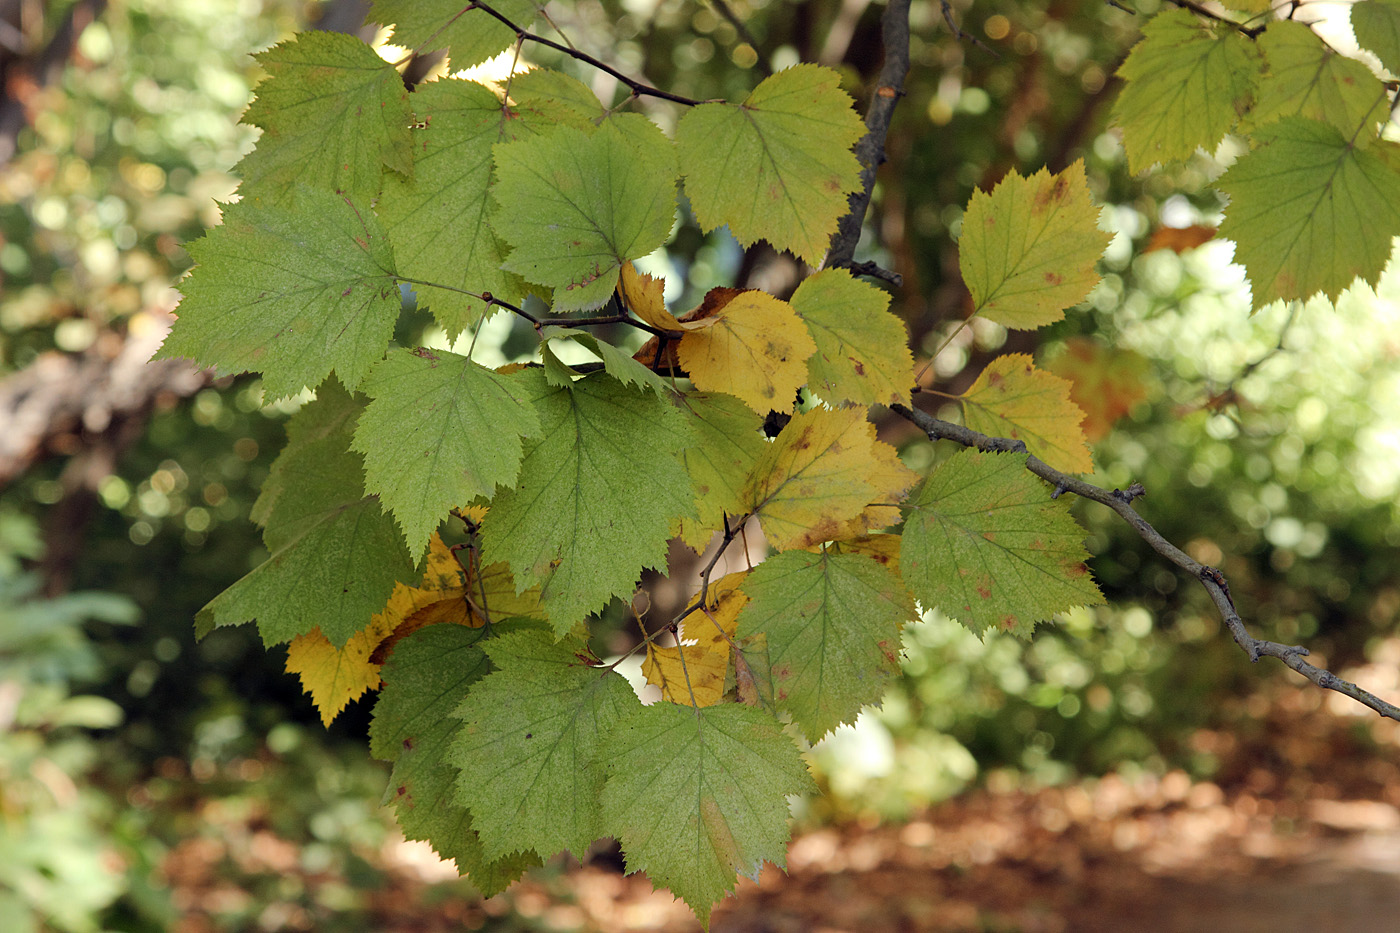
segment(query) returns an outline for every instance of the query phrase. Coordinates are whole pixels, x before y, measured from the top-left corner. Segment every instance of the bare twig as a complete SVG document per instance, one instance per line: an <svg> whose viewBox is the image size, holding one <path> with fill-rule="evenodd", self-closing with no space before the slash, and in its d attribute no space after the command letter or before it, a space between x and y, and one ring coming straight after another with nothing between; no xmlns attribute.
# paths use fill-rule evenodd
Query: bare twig
<svg viewBox="0 0 1400 933"><path fill-rule="evenodd" d="M1274 657L1321 688L1348 696L1385 717L1400 721L1400 709L1357 686L1303 660L1309 653L1308 649L1254 638L1247 630L1233 603L1225 577L1218 569L1201 564L1165 538L1131 506L1132 499L1144 494L1141 486L1135 484L1127 490L1106 490L1054 469L1027 451L1025 444L1019 440L992 437L936 418L924 412L896 404L891 410L913 423L932 440L945 439L984 451L1027 453L1026 469L1055 486L1058 492L1070 492L1109 507L1121 517L1158 553L1199 580L1212 599L1236 642L1253 662L1264 656Z"/></svg>
<svg viewBox="0 0 1400 933"><path fill-rule="evenodd" d="M466 7L467 11L478 9L490 15L515 32L518 38L534 42L552 49L600 70L611 76L628 87L633 96L649 96L691 106L705 102L661 90L629 77L585 52L532 33L521 27L486 3L476 2Z"/></svg>
<svg viewBox="0 0 1400 933"><path fill-rule="evenodd" d="M910 35L909 22L910 0L890 0L882 16L882 35L885 58L865 120L867 132L854 149L861 168L861 188L849 197L850 209L841 219L829 247L825 265L829 267L850 267L869 205L878 168L885 160L885 141L897 102L904 93L904 81L910 67L909 50Z"/></svg>

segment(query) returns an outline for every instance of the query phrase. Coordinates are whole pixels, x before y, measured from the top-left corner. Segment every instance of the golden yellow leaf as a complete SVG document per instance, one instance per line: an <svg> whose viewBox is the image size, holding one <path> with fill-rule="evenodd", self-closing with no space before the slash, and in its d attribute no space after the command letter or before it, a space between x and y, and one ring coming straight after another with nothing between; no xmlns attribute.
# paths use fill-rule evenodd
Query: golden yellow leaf
<svg viewBox="0 0 1400 933"><path fill-rule="evenodd" d="M676 318L666 309L663 297L664 283L662 279L638 272L629 260L622 265L619 285L627 306L641 320L663 330L678 331L686 329L686 325Z"/></svg>
<svg viewBox="0 0 1400 933"><path fill-rule="evenodd" d="M1035 368L1028 354L1011 354L992 360L963 396L964 420L969 428L996 437L1008 437L1024 441L1029 451L1050 465L1065 472L1084 473L1093 471L1092 459L1081 425L1085 413L1070 398L1071 383L1063 378Z"/></svg>
<svg viewBox="0 0 1400 933"><path fill-rule="evenodd" d="M715 322L710 328L688 332L679 342L678 359L698 390L722 392L736 396L762 415L771 410L786 412L794 408L797 389L807 381L807 360L817 348L801 318L789 304L759 291L738 292L713 315Z"/></svg>
<svg viewBox="0 0 1400 933"><path fill-rule="evenodd" d="M378 645L393 629L385 627L381 616L375 616L370 626L352 636L342 649L336 650L318 627L295 638L289 645L285 672L298 674L305 691L310 694L326 727L348 703L380 685L380 664L371 663L370 656Z"/></svg>
<svg viewBox="0 0 1400 933"><path fill-rule="evenodd" d="M896 498L913 483L914 475L900 464L892 448L876 440L874 426L866 420L864 406L832 410L819 408L795 415L755 467L744 495L745 507L756 514L770 543L779 550L801 548L860 532L873 526L861 518L869 506ZM882 525L891 524L890 508L871 513L868 521Z"/></svg>
<svg viewBox="0 0 1400 933"><path fill-rule="evenodd" d="M865 479L875 490L870 502L854 519L842 524L829 540L840 541L866 536L870 532L896 524L902 519L898 505L918 478L917 474L904 465L894 448L884 443L876 443L865 471Z"/></svg>
<svg viewBox="0 0 1400 933"><path fill-rule="evenodd" d="M738 615L750 599L739 588L748 573L744 571L727 575L710 587L708 613L694 612L682 624L678 637L680 646L659 648L649 644L643 667L647 682L661 688L664 699L683 705L702 707L717 704L723 696L730 659L730 645L736 629Z"/></svg>

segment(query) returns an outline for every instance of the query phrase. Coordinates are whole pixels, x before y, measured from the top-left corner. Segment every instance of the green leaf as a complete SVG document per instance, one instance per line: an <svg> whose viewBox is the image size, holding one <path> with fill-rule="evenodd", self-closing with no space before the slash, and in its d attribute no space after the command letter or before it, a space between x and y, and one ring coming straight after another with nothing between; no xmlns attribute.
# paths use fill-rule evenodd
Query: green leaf
<svg viewBox="0 0 1400 933"><path fill-rule="evenodd" d="M672 396L671 400L686 417L696 441L681 453L680 460L695 489L698 520L682 519L679 537L693 549L700 552L715 532L721 530L724 514L737 515L742 511L742 490L753 467L767 447L761 431L763 419L738 398L724 394L710 394L692 391Z"/></svg>
<svg viewBox="0 0 1400 933"><path fill-rule="evenodd" d="M498 486L510 486L516 478L522 454L521 437L539 434L540 425L527 391L516 378L495 373L462 356L419 348L413 351L396 350L375 367L363 387L372 400L358 424L353 447L365 455L365 488L392 510L415 557L421 554L430 536L451 508L462 506L479 497L490 499Z"/></svg>
<svg viewBox="0 0 1400 933"><path fill-rule="evenodd" d="M814 265L821 261L841 216L849 209L848 196L859 188L860 165L850 149L866 131L833 69L802 63L763 80L741 104L706 103L693 108L680 119L676 133L687 196L703 229L708 231L726 224L744 247L762 238Z"/></svg>
<svg viewBox="0 0 1400 933"><path fill-rule="evenodd" d="M384 166L408 176L413 172L410 130L412 120L407 91L398 72L357 37L341 33L314 31L304 33L254 56L270 75L257 89L257 97L244 114L243 122L263 129L256 148L239 163L234 171L244 179L240 189L244 199L260 198L267 203L282 205L296 197L300 185L341 193L366 203L379 192Z"/></svg>
<svg viewBox="0 0 1400 933"><path fill-rule="evenodd" d="M460 0L374 0L368 18L372 22L395 26L392 41L397 45L425 52L448 48L453 71L459 71L481 63L510 47L517 38L511 29L482 10L463 10L468 5ZM492 7L523 29L530 29L539 7L530 0L492 0Z"/></svg>
<svg viewBox="0 0 1400 933"><path fill-rule="evenodd" d="M455 859L459 869L488 897L504 889L526 869L541 864L534 851L517 851L496 860L486 858L468 810L456 800L457 769L445 759L452 735L460 724L442 712L457 705L467 696L468 689L489 671L489 663L479 644L488 629L451 625L433 625L400 639L380 674L383 682L370 729L370 750L375 757L395 763L384 803L393 803L406 838L428 841L441 857Z"/></svg>
<svg viewBox="0 0 1400 933"><path fill-rule="evenodd" d="M1362 47L1373 52L1392 75L1400 75L1400 0L1363 0L1351 7L1351 19L1357 41Z"/></svg>
<svg viewBox="0 0 1400 933"><path fill-rule="evenodd" d="M803 280L789 302L806 324L818 349L808 360L809 387L825 400L834 404L849 401L865 405L907 403L913 383L913 356L908 347L908 333L902 321L888 311L890 298L887 292L859 280L843 269L825 269Z"/></svg>
<svg viewBox="0 0 1400 933"><path fill-rule="evenodd" d="M525 631L503 635L483 644L497 671L475 685L453 715L464 721L451 747L450 758L460 769L457 798L469 808L487 856L498 857L525 847L548 854L565 848L580 858L595 839L606 834L600 803L604 777L603 763L612 755L602 739L617 721L640 704L628 683L617 673L590 666L586 645L572 637L556 644L546 632Z"/></svg>
<svg viewBox="0 0 1400 933"><path fill-rule="evenodd" d="M739 638L766 635L771 676L779 709L788 711L809 740L815 741L840 724L854 721L863 706L880 701L888 682L898 671L901 625L915 617L914 608L897 573L862 554L840 554L823 552L791 551L769 558L752 571L742 586L751 601L739 617Z"/></svg>
<svg viewBox="0 0 1400 933"><path fill-rule="evenodd" d="M1143 29L1143 37L1116 73L1127 82L1113 109L1113 119L1121 128L1130 171L1138 173L1157 163L1185 160L1199 148L1213 149L1250 106L1261 68L1261 57L1256 47L1230 24L1206 20L1185 9L1170 9L1155 16Z"/></svg>
<svg viewBox="0 0 1400 933"><path fill-rule="evenodd" d="M645 256L665 243L675 219L675 149L659 128L638 114L615 115L592 133L566 126L535 137L498 145L495 150L497 210L492 225L513 250L504 266L536 284L553 287L556 312L600 307L615 290L622 261Z"/></svg>
<svg viewBox="0 0 1400 933"><path fill-rule="evenodd" d="M731 703L694 709L663 702L638 709L614 728L605 742L607 775L602 801L606 831L618 838L624 850L628 872L645 870L656 885L668 887L691 907L706 927L713 904L733 889L737 873L755 878L766 860L782 867L789 833L787 795L810 793L816 788L797 749L772 717L757 709Z"/></svg>
<svg viewBox="0 0 1400 933"><path fill-rule="evenodd" d="M1064 309L1080 302L1100 279L1095 265L1112 237L1096 227L1100 211L1093 205L1081 159L1053 177L1044 169L1025 179L1012 170L989 194L975 190L965 213L959 245L959 266L973 299L976 313L1011 328L1031 329L1061 320Z"/></svg>
<svg viewBox="0 0 1400 933"><path fill-rule="evenodd" d="M1360 127L1367 130L1387 118L1388 104L1385 87L1364 64L1334 52L1309 27L1297 22L1282 21L1271 23L1258 41L1268 67L1268 75L1261 83L1256 104L1247 119L1254 128L1289 115L1330 122L1348 137Z"/></svg>
<svg viewBox="0 0 1400 933"><path fill-rule="evenodd" d="M367 497L333 509L199 611L195 624L200 631L256 620L265 646L286 642L318 626L335 648L340 648L382 608L397 582L414 583L418 573L391 518L382 512L376 499Z"/></svg>
<svg viewBox="0 0 1400 933"><path fill-rule="evenodd" d="M489 202L488 193L492 178L492 146L513 138L519 122L507 119L501 102L492 91L474 82L446 79L425 83L412 96L419 123L412 132L417 156L413 178L387 177L378 209L403 277L416 280L416 292L451 337L476 324L491 306L466 292L487 293L515 304L524 296L523 282L500 267L508 251L488 224Z"/></svg>
<svg viewBox="0 0 1400 933"><path fill-rule="evenodd" d="M528 72L514 75L510 85L510 95L515 104L515 110L531 125L537 122L542 126L560 124L586 129L602 121L608 114L596 95L584 84L572 76L546 68L535 68Z"/></svg>
<svg viewBox="0 0 1400 933"><path fill-rule="evenodd" d="M1036 623L1075 606L1104 602L1085 565L1084 532L1070 515L1068 499L1052 499L1045 483L1025 470L1026 454L995 454L965 449L938 466L907 504L900 563L905 583L924 608L936 607L979 634L993 627L1028 639Z"/></svg>
<svg viewBox="0 0 1400 933"><path fill-rule="evenodd" d="M178 285L184 296L178 308L178 319L158 356L186 357L224 372L254 371L264 373L264 389L271 400L319 385L332 370L344 385L353 390L384 353L401 307L391 248L374 214L348 198L304 187L296 212L251 200L228 207L223 224L187 247L198 266Z"/></svg>
<svg viewBox="0 0 1400 933"><path fill-rule="evenodd" d="M1374 286L1391 253L1393 236L1400 235L1400 152L1394 144L1379 141L1369 146L1356 145L1329 124L1288 117L1266 127L1255 134L1260 147L1240 158L1215 184L1231 197L1219 234L1236 241L1236 257L1250 274L1256 307L1278 299L1305 299L1320 291L1332 300L1358 277Z"/></svg>
<svg viewBox="0 0 1400 933"><path fill-rule="evenodd" d="M527 441L518 486L497 496L482 526L484 562L508 561L518 588L541 585L541 599L560 636L616 595L630 595L643 567L664 568L668 527L676 516L693 517L693 489L675 456L693 443L687 424L671 404L651 393L641 394L600 373L586 377L565 388L552 388L535 375L534 403L542 425L541 437Z"/></svg>
<svg viewBox="0 0 1400 933"><path fill-rule="evenodd" d="M284 643L317 627L339 649L383 607L397 582L417 585L419 574L393 524L373 497L363 497L363 462L348 446L362 405L330 381L320 389L319 398L301 409L288 424L288 444L273 464L252 516L264 526L264 538L273 556L204 607L196 617L196 628L201 637L212 629L256 620L265 645Z"/></svg>

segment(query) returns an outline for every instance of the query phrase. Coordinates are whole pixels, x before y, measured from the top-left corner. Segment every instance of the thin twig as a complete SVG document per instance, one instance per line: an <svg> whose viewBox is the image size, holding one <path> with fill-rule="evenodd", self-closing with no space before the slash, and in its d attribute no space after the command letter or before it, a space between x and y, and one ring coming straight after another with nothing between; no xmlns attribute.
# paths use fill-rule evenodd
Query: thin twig
<svg viewBox="0 0 1400 933"><path fill-rule="evenodd" d="M849 210L841 219L831 241L825 263L825 267L850 267L869 206L878 168L885 160L885 142L897 102L904 94L904 82L910 67L909 49L910 39L909 14L910 0L890 0L882 16L882 36L885 57L865 120L867 132L854 149L861 167L860 188L849 197Z"/></svg>
<svg viewBox="0 0 1400 933"><path fill-rule="evenodd" d="M759 50L759 44L749 31L746 25L734 12L725 0L709 0L710 3L730 25L734 27L740 39L751 47L759 55L756 64L759 70L766 76L771 76L773 73L771 68Z"/></svg>
<svg viewBox="0 0 1400 933"><path fill-rule="evenodd" d="M486 3L476 2L468 5L467 10L478 9L490 15L515 32L518 38L531 41L555 50L607 73L628 87L634 96L650 96L685 105L693 106L706 102L675 94L650 86L626 75L596 58L582 51L527 31Z"/></svg>
<svg viewBox="0 0 1400 933"><path fill-rule="evenodd" d="M1201 564L1165 538L1132 507L1131 500L1144 493L1137 484L1126 491L1107 490L1056 470L1028 452L1023 441L989 436L936 418L922 411L897 404L891 410L913 423L932 440L945 439L983 451L1027 453L1026 468L1063 492L1070 492L1109 507L1121 517L1159 554L1200 581L1212 599L1236 642L1253 662L1264 656L1276 658L1318 686L1347 696L1388 718L1400 721L1400 709L1357 686L1303 660L1309 653L1307 648L1253 638L1235 608L1225 577L1218 569Z"/></svg>
<svg viewBox="0 0 1400 933"><path fill-rule="evenodd" d="M1231 20L1211 10L1192 0L1167 0L1172 4L1191 11L1200 16L1225 25L1237 30L1246 37L1254 39L1266 29L1267 23L1252 27Z"/></svg>
<svg viewBox="0 0 1400 933"><path fill-rule="evenodd" d="M947 0L940 0L942 15L946 24L955 37L960 41L966 41L980 47L995 57L999 59L1000 55L975 36L963 30L954 18L951 3Z"/></svg>

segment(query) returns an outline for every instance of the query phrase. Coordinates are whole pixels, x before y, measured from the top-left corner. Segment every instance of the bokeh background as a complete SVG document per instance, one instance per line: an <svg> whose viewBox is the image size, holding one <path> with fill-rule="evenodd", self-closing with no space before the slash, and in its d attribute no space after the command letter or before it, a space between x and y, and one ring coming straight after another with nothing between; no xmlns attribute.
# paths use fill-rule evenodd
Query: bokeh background
<svg viewBox="0 0 1400 933"><path fill-rule="evenodd" d="M517 888L486 903L421 847L403 844L380 800L388 773L364 744L372 701L356 702L328 729L251 627L192 638L195 610L267 556L247 515L296 402L266 407L255 375L216 379L177 363L145 365L168 324L193 240L237 187L230 170L255 137L236 122L260 74L249 54L304 28L359 30L366 4L337 0L0 0L0 923L3 930L693 929L684 909L620 877L617 852L601 846L580 864L559 858ZM1272 306L1254 313L1230 244L1208 239L1222 204L1206 186L1237 153L1232 144L1150 177L1130 177L1107 120L1117 68L1144 18L1103 3L955 2L947 9L968 36L954 37L939 2L914 2L913 69L892 132L863 252L904 276L893 297L921 361L953 334L968 309L955 258L962 204L1007 172L1084 161L1114 239L1091 299L1049 330L1015 335L982 321L956 335L930 371L939 391L959 392L994 354L1026 351L1074 382L1094 437L1100 485L1145 484L1141 509L1164 535L1228 574L1242 616L1265 638L1301 643L1394 702L1399 691L1400 276L1346 293L1335 305ZM905 673L882 705L811 750L826 795L797 803L791 882L769 872L715 914L715 929L810 929L815 908L831 929L1094 929L1084 909L1140 904L1206 861L1218 875L1227 841L1242 877L1287 865L1344 837L1400 846L1400 734L1340 698L1326 698L1278 666L1251 666L1230 641L1205 596L1103 510L1079 505L1109 607L1065 614L1028 644L992 635L982 642L935 613L906 631ZM581 48L683 95L740 98L768 71L805 59L834 65L862 106L880 63L879 5L858 0L732 0L727 9L688 0L580 0L550 5L551 21ZM799 270L761 247L743 252L724 232L705 236L684 215L666 249L648 262L683 309L717 283L791 288ZM482 328L477 355L527 356L532 335L501 316ZM881 430L916 469L943 455L891 419ZM406 292L400 343L444 341ZM608 102L618 93L609 80L527 47L529 60L578 72ZM610 618L598 634L604 650L625 648ZM1362 868L1395 860L1383 847L1351 859ZM650 115L668 126L677 114L661 103Z"/></svg>

